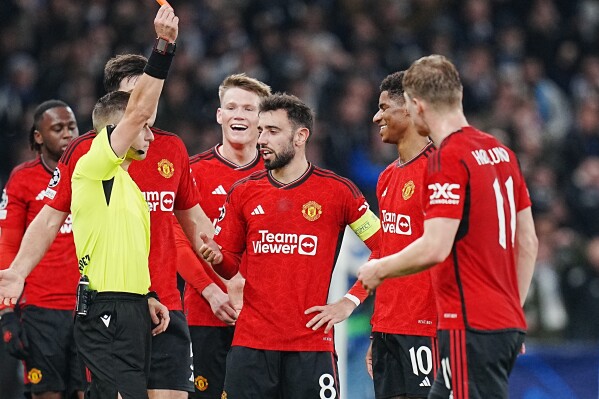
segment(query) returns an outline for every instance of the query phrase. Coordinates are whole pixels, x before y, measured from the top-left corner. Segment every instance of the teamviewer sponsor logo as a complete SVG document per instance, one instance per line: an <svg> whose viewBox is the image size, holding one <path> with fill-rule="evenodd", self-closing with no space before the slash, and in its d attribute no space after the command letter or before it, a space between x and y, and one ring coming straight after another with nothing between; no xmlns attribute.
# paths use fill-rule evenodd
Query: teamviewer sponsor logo
<svg viewBox="0 0 599 399"><path fill-rule="evenodd" d="M171 191L151 191L147 192L142 192L143 196L148 204L150 211L157 211L172 212L174 208L175 193Z"/></svg>
<svg viewBox="0 0 599 399"><path fill-rule="evenodd" d="M259 240L252 240L252 248L255 254L296 254L310 256L317 255L318 237L311 235L300 235L292 233L272 233L267 230L259 230L258 232L260 236Z"/></svg>
<svg viewBox="0 0 599 399"><path fill-rule="evenodd" d="M316 253L318 238L312 235L299 235L299 241L298 254L303 255L314 256Z"/></svg>
<svg viewBox="0 0 599 399"><path fill-rule="evenodd" d="M430 205L437 204L459 204L460 198L458 194L453 193L453 190L460 190L460 184L452 184L448 183L442 184L438 183L428 184L428 189L433 191L430 197Z"/></svg>
<svg viewBox="0 0 599 399"><path fill-rule="evenodd" d="M382 210L382 218L381 225L385 233L392 233L400 235L412 235L411 224L411 219L409 215L398 214L384 210Z"/></svg>

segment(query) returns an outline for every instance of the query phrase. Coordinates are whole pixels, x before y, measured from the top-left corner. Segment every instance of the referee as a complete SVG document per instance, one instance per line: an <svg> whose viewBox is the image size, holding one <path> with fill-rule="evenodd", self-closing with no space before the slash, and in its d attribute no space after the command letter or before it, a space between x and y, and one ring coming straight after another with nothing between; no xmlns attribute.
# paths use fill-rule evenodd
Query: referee
<svg viewBox="0 0 599 399"><path fill-rule="evenodd" d="M147 379L150 359L151 337L166 330L169 322L168 309L149 293L150 281L148 262L150 235L149 208L140 190L128 174L127 169L133 160L143 160L153 139L152 126L155 118L158 100L174 54L174 45L178 32L178 19L170 6L162 6L156 16L154 23L159 36L142 75L130 96L123 92L110 93L99 100L94 109L93 122L97 134L88 153L81 157L75 168L72 179L72 199L73 231L80 271L88 277L91 302L85 315L79 314L75 324L75 338L79 352L91 373L90 398L117 398L117 393L124 399L147 398ZM78 312L82 309L85 301L79 295ZM152 322L156 325L152 331Z"/></svg>

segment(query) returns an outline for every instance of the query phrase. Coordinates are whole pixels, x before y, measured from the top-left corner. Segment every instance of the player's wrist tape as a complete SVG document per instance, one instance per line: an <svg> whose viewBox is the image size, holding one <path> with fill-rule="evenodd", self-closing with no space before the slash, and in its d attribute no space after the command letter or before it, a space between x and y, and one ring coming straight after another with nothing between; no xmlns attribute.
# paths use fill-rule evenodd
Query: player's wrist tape
<svg viewBox="0 0 599 399"><path fill-rule="evenodd" d="M155 50L151 54L144 69L144 73L155 78L163 80L167 78L170 67L175 53L167 53L159 52Z"/></svg>
<svg viewBox="0 0 599 399"><path fill-rule="evenodd" d="M351 294L348 293L343 296L353 302L356 306L356 307L360 305L361 303L360 299L355 296Z"/></svg>
<svg viewBox="0 0 599 399"><path fill-rule="evenodd" d="M155 291L150 291L145 295L146 299L153 298L157 300L158 301L160 301L158 295Z"/></svg>

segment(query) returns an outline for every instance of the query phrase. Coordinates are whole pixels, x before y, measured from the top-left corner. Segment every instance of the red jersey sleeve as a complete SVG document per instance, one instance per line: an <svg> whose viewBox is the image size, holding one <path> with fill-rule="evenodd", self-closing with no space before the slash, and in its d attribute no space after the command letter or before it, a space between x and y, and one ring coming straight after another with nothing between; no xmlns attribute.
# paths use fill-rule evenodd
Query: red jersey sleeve
<svg viewBox="0 0 599 399"><path fill-rule="evenodd" d="M16 255L18 251L27 223L27 201L20 195L23 191L18 188L18 180L13 178L14 174L9 179L5 188L2 193L2 197L0 201L0 269L4 269L8 267Z"/></svg>
<svg viewBox="0 0 599 399"><path fill-rule="evenodd" d="M182 168L182 173L177 192L174 207L179 210L186 210L191 208L200 202L200 198L199 191L196 186L196 183L191 173L189 158L185 147L182 141L177 136L177 143L180 155Z"/></svg>
<svg viewBox="0 0 599 399"><path fill-rule="evenodd" d="M62 155L45 192L44 203L61 212L70 212L71 196L71 180L77 161L85 154L89 151L92 142L96 135L95 132L90 132L72 141Z"/></svg>
<svg viewBox="0 0 599 399"><path fill-rule="evenodd" d="M238 203L238 199L243 197L242 190L242 186L234 186L227 197L224 208L217 225L214 238L217 243L221 246L221 250L223 254L223 261L218 265L214 265L215 270L225 278L230 278L236 274L239 269L239 264L246 245L246 241L247 230L243 214L235 207Z"/></svg>
<svg viewBox="0 0 599 399"><path fill-rule="evenodd" d="M210 266L204 264L196 255L187 237L174 217L174 228L177 258L177 270L184 280L192 286L200 294L207 286L214 282L208 274L205 268ZM226 288L222 282L218 285L222 289ZM221 281L217 279L218 280L217 285Z"/></svg>
<svg viewBox="0 0 599 399"><path fill-rule="evenodd" d="M19 231L23 234L25 230L27 222L27 199L20 195L25 192L14 177L15 175L13 172L7 183L6 187L3 191L2 198L0 202L0 228L5 229L11 229Z"/></svg>
<svg viewBox="0 0 599 399"><path fill-rule="evenodd" d="M461 219L463 214L464 202L468 180L468 172L465 166L461 161L458 155L449 151L437 151L429 161L427 175L425 181L425 193L423 197L424 202L423 207L425 211L426 219L438 217L442 217L454 219Z"/></svg>
<svg viewBox="0 0 599 399"><path fill-rule="evenodd" d="M530 197L529 191L528 189L520 168L518 166L517 175L519 178L519 184L518 189L519 195L517 196L518 202L516 205L516 211L519 212L531 206L532 204ZM513 156L517 160L516 156L513 152L511 156Z"/></svg>

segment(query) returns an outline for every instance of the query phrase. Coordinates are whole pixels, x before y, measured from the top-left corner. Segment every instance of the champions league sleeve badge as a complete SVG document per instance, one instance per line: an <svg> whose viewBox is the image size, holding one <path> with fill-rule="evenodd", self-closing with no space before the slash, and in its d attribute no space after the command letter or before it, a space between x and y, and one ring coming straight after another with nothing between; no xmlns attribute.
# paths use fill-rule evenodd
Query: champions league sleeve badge
<svg viewBox="0 0 599 399"><path fill-rule="evenodd" d="M6 190L7 189L3 189L2 194L0 200L0 210L2 210L6 208L8 204L8 196Z"/></svg>
<svg viewBox="0 0 599 399"><path fill-rule="evenodd" d="M0 201L0 220L4 220L7 216L7 212L6 208L8 204L8 196L6 190L7 189L4 189L1 196Z"/></svg>
<svg viewBox="0 0 599 399"><path fill-rule="evenodd" d="M53 172L53 175L48 185L49 189L50 188L56 187L59 184L60 180L60 171L58 167L56 167Z"/></svg>

